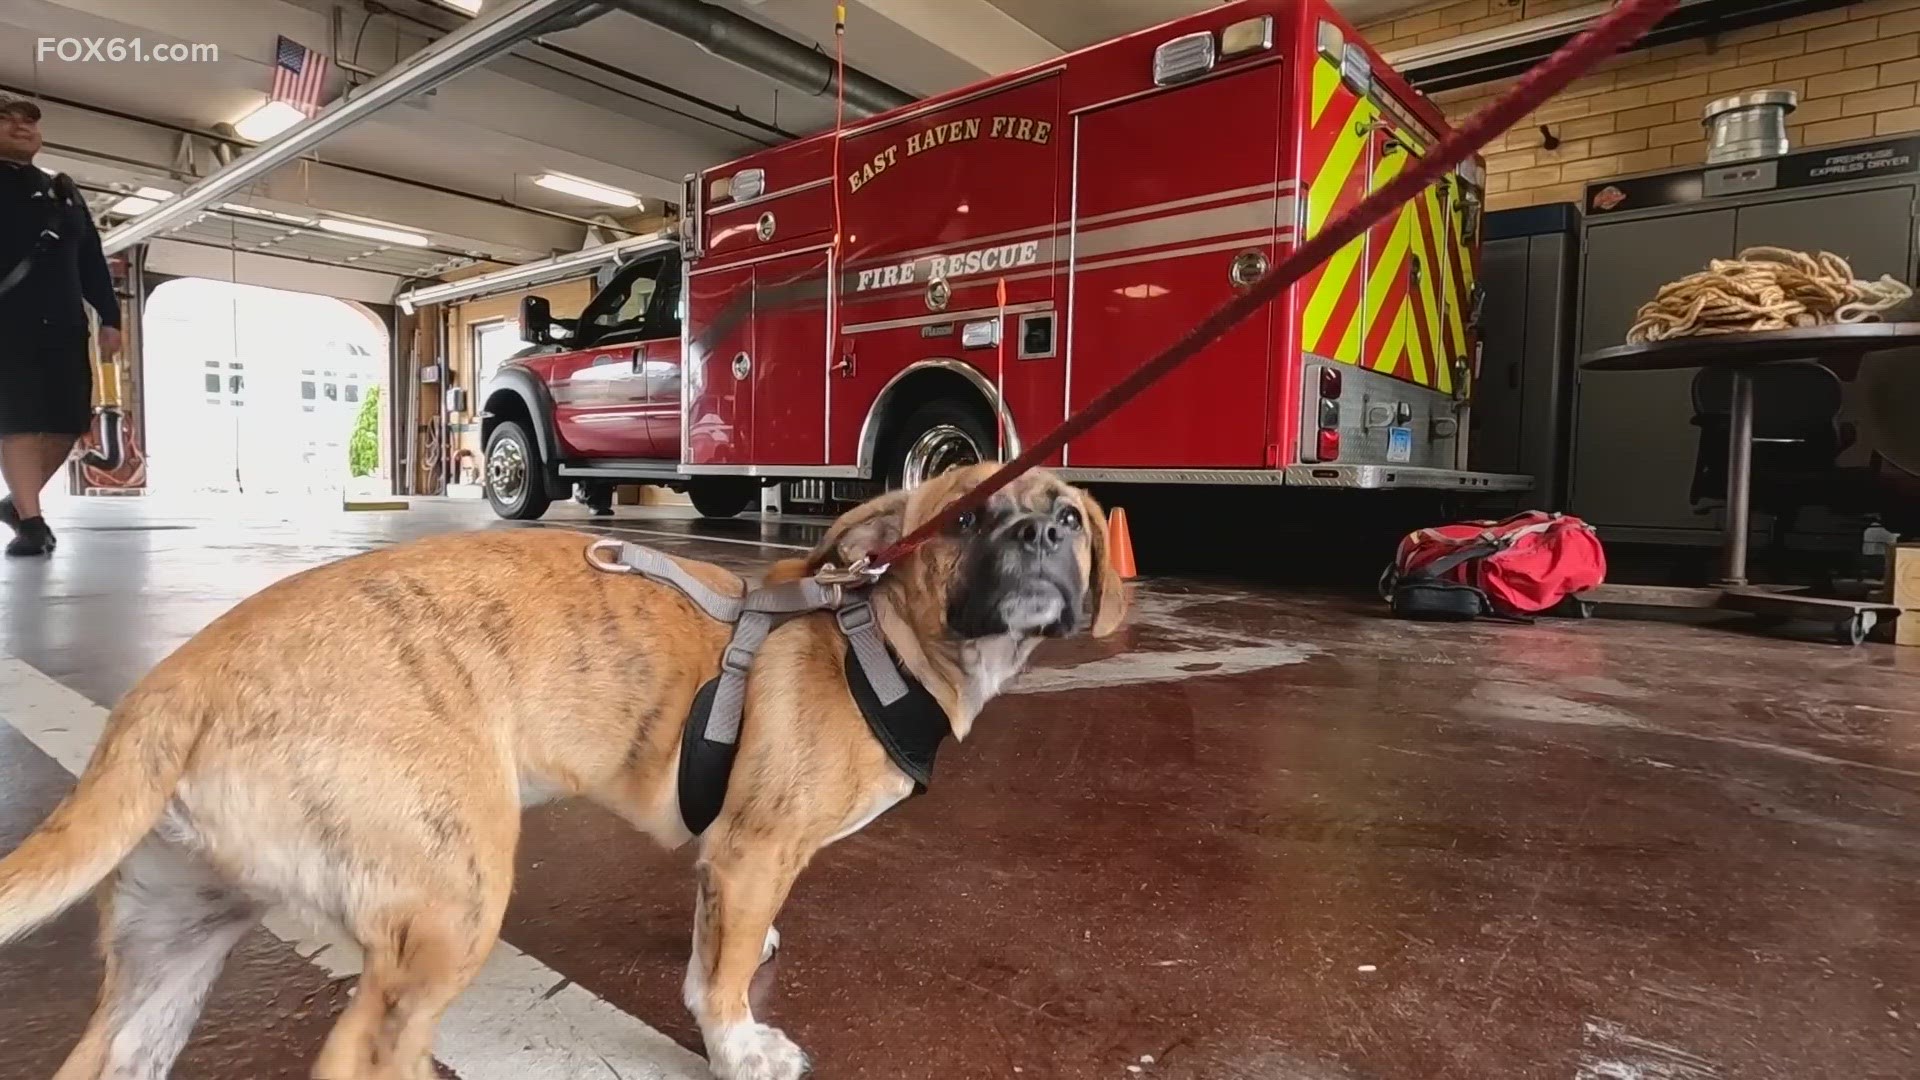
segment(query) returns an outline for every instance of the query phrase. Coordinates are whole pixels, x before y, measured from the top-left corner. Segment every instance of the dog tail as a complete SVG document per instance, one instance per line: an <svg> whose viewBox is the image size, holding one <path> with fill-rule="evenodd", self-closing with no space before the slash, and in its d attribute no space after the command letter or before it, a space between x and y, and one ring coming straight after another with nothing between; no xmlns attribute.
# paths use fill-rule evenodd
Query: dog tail
<svg viewBox="0 0 1920 1080"><path fill-rule="evenodd" d="M201 728L199 711L173 709L172 695L136 689L114 710L86 768L75 787L40 826L0 862L0 945L19 937L71 907L117 867L159 820L183 773Z"/></svg>

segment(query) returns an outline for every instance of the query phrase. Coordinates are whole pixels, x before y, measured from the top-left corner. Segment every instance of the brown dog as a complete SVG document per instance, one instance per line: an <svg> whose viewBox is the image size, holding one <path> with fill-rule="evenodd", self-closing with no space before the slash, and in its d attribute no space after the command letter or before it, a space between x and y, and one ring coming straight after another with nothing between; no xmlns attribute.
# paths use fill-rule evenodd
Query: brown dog
<svg viewBox="0 0 1920 1080"><path fill-rule="evenodd" d="M364 975L313 1069L319 1080L428 1080L436 1022L489 955L509 896L522 805L549 796L586 796L671 847L691 839L678 815L676 764L683 720L698 687L716 674L728 632L671 587L585 567L586 536L547 529L448 535L363 555L294 576L241 603L163 661L120 704L75 791L0 866L0 943L69 907L111 873L101 918L106 977L98 1010L56 1080L165 1077L228 952L269 904L338 924L365 948ZM778 940L772 923L797 875L818 849L859 829L912 791L859 714L842 668L846 642L827 613L799 616L775 629L753 665L738 756L721 816L700 837L694 941L683 992L721 1080L793 1080L808 1065L797 1045L751 1015L749 981ZM1038 471L1000 491L986 508L892 568L870 591L887 642L944 709L958 738L1043 637L1118 626L1125 594L1107 559L1103 516L1090 496ZM873 500L840 518L809 557L775 566L769 581L851 563L926 520L992 469L983 465ZM737 596L743 585L726 570L685 562L703 581Z"/></svg>

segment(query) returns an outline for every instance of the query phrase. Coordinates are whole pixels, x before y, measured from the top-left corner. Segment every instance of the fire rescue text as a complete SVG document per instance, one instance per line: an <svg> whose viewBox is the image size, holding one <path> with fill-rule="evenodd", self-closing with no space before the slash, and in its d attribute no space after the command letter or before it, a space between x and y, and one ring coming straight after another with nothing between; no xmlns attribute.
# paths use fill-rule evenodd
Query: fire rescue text
<svg viewBox="0 0 1920 1080"><path fill-rule="evenodd" d="M1052 122L1025 117L995 116L968 118L938 125L908 137L904 144L906 158L949 144L982 138L1005 139L1043 144L1050 142ZM896 142L878 153L847 176L849 191L857 191L898 162L903 143Z"/></svg>
<svg viewBox="0 0 1920 1080"><path fill-rule="evenodd" d="M1038 240L978 249L950 255L934 255L891 265L859 270L854 291L910 285L925 281L1001 271L1034 264L1039 260L1040 246Z"/></svg>

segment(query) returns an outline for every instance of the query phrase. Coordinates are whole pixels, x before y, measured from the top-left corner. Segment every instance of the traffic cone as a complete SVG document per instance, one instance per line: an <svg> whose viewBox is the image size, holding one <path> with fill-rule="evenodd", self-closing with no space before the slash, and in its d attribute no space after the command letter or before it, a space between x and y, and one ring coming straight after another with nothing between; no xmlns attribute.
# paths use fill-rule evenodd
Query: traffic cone
<svg viewBox="0 0 1920 1080"><path fill-rule="evenodd" d="M1121 580L1130 580L1137 577L1137 569L1125 509L1116 506L1110 511L1108 525L1108 548L1110 561Z"/></svg>

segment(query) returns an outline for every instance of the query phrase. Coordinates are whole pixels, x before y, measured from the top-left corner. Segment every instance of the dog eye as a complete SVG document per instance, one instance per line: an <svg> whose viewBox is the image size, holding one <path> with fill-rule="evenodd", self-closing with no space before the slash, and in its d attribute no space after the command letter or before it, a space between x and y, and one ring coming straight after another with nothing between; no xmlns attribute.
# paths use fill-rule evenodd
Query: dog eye
<svg viewBox="0 0 1920 1080"><path fill-rule="evenodd" d="M1067 507L1062 509L1058 516L1059 522L1067 528L1074 530L1080 529L1084 523L1080 511L1072 507Z"/></svg>
<svg viewBox="0 0 1920 1080"><path fill-rule="evenodd" d="M955 526L960 533L969 533L973 531L977 520L975 511L966 511L956 519Z"/></svg>

